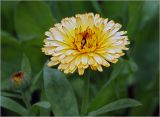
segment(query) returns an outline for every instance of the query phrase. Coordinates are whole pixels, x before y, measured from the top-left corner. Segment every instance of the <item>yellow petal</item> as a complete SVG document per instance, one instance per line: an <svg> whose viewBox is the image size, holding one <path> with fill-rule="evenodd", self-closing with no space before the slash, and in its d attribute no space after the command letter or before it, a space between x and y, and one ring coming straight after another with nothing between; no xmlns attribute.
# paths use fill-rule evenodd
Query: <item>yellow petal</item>
<svg viewBox="0 0 160 117"><path fill-rule="evenodd" d="M95 59L97 63L102 64L102 61L100 56L96 54L94 54L93 58Z"/></svg>
<svg viewBox="0 0 160 117"><path fill-rule="evenodd" d="M86 65L88 61L88 55L84 54L83 56L82 54L82 64Z"/></svg>
<svg viewBox="0 0 160 117"><path fill-rule="evenodd" d="M78 67L81 61L81 56L76 56L75 63L76 67L77 65Z"/></svg>
<svg viewBox="0 0 160 117"><path fill-rule="evenodd" d="M102 72L103 70L101 66L102 65L98 65L97 67L98 71Z"/></svg>
<svg viewBox="0 0 160 117"><path fill-rule="evenodd" d="M82 68L78 68L79 75L83 75L84 73L84 69Z"/></svg>
<svg viewBox="0 0 160 117"><path fill-rule="evenodd" d="M50 67L55 65L59 64L59 61L50 61L47 65Z"/></svg>

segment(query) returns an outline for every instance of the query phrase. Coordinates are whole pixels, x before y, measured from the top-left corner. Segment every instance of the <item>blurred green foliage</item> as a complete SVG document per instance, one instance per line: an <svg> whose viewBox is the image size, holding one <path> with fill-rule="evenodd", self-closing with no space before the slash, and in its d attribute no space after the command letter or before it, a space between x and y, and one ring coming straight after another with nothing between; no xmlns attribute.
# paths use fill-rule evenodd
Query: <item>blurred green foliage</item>
<svg viewBox="0 0 160 117"><path fill-rule="evenodd" d="M103 72L91 72L88 106L86 107L88 115L110 115L133 116L144 116L146 115L151 116L159 114L159 68L158 70L159 62L159 2L153 1L75 1L39 1L35 2L29 1L1 1L1 79L1 90L2 94L1 99L2 115L47 115L45 116L54 115L78 115L81 110L80 109L84 92L84 79L79 77L77 73L64 76L62 73L54 69L44 67L48 58L41 51L43 40L45 37L44 32L46 31L56 23L60 22L62 18L73 16L76 14L89 12L98 13L104 18L108 18L122 24L123 25L122 30L127 30L129 39L131 43L129 46L129 50L123 58L120 58L118 63L109 68L105 68ZM21 98L23 99L19 93L11 92L9 81L11 75L16 72L23 69L30 73L31 81L30 92L27 92L28 98L32 105L29 110L27 110ZM141 106L134 108L133 106L141 105L133 100L126 100L123 98L132 98L142 102ZM115 107L122 109L118 111ZM117 110L112 112L108 112L111 110ZM113 102L119 99L121 99L117 102ZM133 107L124 109L126 107Z"/></svg>

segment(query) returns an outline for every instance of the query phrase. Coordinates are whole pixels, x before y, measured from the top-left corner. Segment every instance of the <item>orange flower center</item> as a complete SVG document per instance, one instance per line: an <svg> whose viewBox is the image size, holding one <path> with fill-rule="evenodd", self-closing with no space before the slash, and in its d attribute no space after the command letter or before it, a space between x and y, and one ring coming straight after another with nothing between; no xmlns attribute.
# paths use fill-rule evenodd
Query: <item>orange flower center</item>
<svg viewBox="0 0 160 117"><path fill-rule="evenodd" d="M97 43L97 39L95 31L94 32L91 28L87 27L88 28L84 31L81 31L81 27L77 28L76 27L75 31L74 46L76 49L82 53L84 53L91 52L95 50L97 46L96 43Z"/></svg>

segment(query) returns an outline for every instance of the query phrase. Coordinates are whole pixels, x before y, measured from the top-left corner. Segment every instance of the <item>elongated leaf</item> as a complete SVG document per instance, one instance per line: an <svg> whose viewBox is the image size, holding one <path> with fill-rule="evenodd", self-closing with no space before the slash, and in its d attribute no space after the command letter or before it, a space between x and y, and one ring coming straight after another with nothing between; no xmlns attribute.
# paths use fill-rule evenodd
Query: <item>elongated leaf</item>
<svg viewBox="0 0 160 117"><path fill-rule="evenodd" d="M57 20L59 23L61 19L65 17L69 17L73 16L78 13L82 13L89 12L92 10L88 10L92 8L90 4L90 2L86 1L59 1L57 2L55 1L50 3L53 15ZM69 9L71 10L68 10Z"/></svg>
<svg viewBox="0 0 160 117"><path fill-rule="evenodd" d="M120 99L118 100L106 105L99 109L95 111L90 112L89 115L93 116L94 115L99 115L112 111L121 109L130 107L134 107L142 105L141 103L135 100L131 99Z"/></svg>
<svg viewBox="0 0 160 117"><path fill-rule="evenodd" d="M42 102L38 102L32 106L34 106L41 107L46 109L50 108L51 105L50 104L48 101L40 101Z"/></svg>
<svg viewBox="0 0 160 117"><path fill-rule="evenodd" d="M13 33L14 31L14 24L13 26L14 22L14 9L18 1L1 1L1 19L3 23L1 24L2 26L2 30L4 30L8 32Z"/></svg>
<svg viewBox="0 0 160 117"><path fill-rule="evenodd" d="M9 80L10 76L15 72L19 71L20 70L20 66L22 58L22 49L19 42L13 37L9 33L2 31L1 36L1 64L2 69L1 74L2 72L1 77L1 89L10 89Z"/></svg>
<svg viewBox="0 0 160 117"><path fill-rule="evenodd" d="M99 5L104 16L105 17L109 18L110 20L115 19L113 20L117 21L122 24L124 22L125 24L127 17L126 18L127 1L102 1L102 3L99 2Z"/></svg>
<svg viewBox="0 0 160 117"><path fill-rule="evenodd" d="M44 84L46 95L48 99L48 100L51 104L52 109L53 113L57 116L69 116L74 115L74 116L78 115L78 109L76 100L72 89L70 84L66 78L60 71L54 69L48 68L46 65L44 68Z"/></svg>
<svg viewBox="0 0 160 117"><path fill-rule="evenodd" d="M31 92L32 92L43 85L40 85L40 81L42 81L42 77L41 76L42 75L42 72L43 70L40 71L33 79L32 81L32 84L31 84ZM40 79L41 78L41 79Z"/></svg>
<svg viewBox="0 0 160 117"><path fill-rule="evenodd" d="M27 115L28 113L26 109L22 106L16 102L9 98L1 96L0 100L1 104L1 107L5 108L17 113L17 114L22 115Z"/></svg>
<svg viewBox="0 0 160 117"><path fill-rule="evenodd" d="M45 2L39 1L34 2L28 1L23 1L19 2L16 8L15 13L15 27L18 35L21 40L36 39L34 38L42 40L44 36L44 32L50 28L53 24L53 18L49 8Z"/></svg>
<svg viewBox="0 0 160 117"><path fill-rule="evenodd" d="M49 109L51 105L50 104L49 102L45 101L40 101L42 102L38 102L33 105L32 106L30 111L30 115L33 115L31 116L36 115L37 115L39 109L40 111L41 107L43 110L48 109Z"/></svg>
<svg viewBox="0 0 160 117"><path fill-rule="evenodd" d="M38 45L37 44L36 38L35 40L28 40L22 43L23 48L24 52L29 59L31 64L32 72L32 76L34 76L41 70L42 70L43 67L46 60L45 59L44 53L41 52L41 49L43 44L41 41L41 45L42 46Z"/></svg>
<svg viewBox="0 0 160 117"><path fill-rule="evenodd" d="M23 98L21 97L20 94L11 93L7 92L1 92L1 95L7 97L11 97L21 99Z"/></svg>
<svg viewBox="0 0 160 117"><path fill-rule="evenodd" d="M49 108L48 109L40 108L39 107L40 113L39 112L40 116L50 116L51 111L51 107ZM44 85L43 83L42 85L43 89L42 87L41 92L40 100L44 101L42 100L48 100L45 92ZM43 78L42 79L43 81ZM50 103L50 102L49 101L49 103ZM51 106L51 103L50 105Z"/></svg>
<svg viewBox="0 0 160 117"><path fill-rule="evenodd" d="M31 69L30 62L27 56L24 54L23 57L21 66L21 70L27 74L27 75L31 76Z"/></svg>
<svg viewBox="0 0 160 117"><path fill-rule="evenodd" d="M93 6L93 7L96 11L97 12L101 14L103 17L103 13L99 4L98 1L91 0L93 1L91 1Z"/></svg>
<svg viewBox="0 0 160 117"><path fill-rule="evenodd" d="M129 2L128 5L128 11L129 15L128 18L129 18L127 27L128 35L131 37L133 37L134 34L135 36L137 32L140 28L141 16L143 15L142 12L144 1L139 1L141 2L137 1L135 2ZM132 39L134 38L129 38Z"/></svg>
<svg viewBox="0 0 160 117"><path fill-rule="evenodd" d="M142 13L142 18L141 23L140 21L141 27L140 26L141 30L148 22L156 16L156 13L158 13L158 6L159 8L158 4L159 5L158 1L145 1L143 6Z"/></svg>
<svg viewBox="0 0 160 117"><path fill-rule="evenodd" d="M110 80L105 83L103 87L102 85L102 87L96 96L93 100L91 104L90 103L89 111L91 111L97 109L105 104L109 101L113 101L114 100L116 96L114 91L113 90L113 83L112 81L120 74L122 69L123 69L125 64L124 65L123 61L119 61L117 65L115 67L111 75Z"/></svg>

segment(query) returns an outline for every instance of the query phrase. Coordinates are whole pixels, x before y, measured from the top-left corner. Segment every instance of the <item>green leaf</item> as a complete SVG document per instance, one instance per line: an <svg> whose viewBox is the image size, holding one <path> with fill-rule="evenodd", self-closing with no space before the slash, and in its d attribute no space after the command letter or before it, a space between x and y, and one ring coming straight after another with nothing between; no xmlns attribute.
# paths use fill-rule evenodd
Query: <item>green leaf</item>
<svg viewBox="0 0 160 117"><path fill-rule="evenodd" d="M103 13L99 4L98 1L96 1L92 0L91 2L95 10L103 16Z"/></svg>
<svg viewBox="0 0 160 117"><path fill-rule="evenodd" d="M23 56L21 67L21 70L27 74L27 75L31 77L31 69L30 62L28 58L24 53Z"/></svg>
<svg viewBox="0 0 160 117"><path fill-rule="evenodd" d="M120 58L122 59L119 59L118 63L114 65L113 70L110 76L110 78L102 87L95 97L92 101L89 107L89 111L92 111L97 109L105 105L106 104L111 102L120 97L124 97L127 96L127 91L126 87L128 79L137 69L137 67L133 60L127 60ZM122 88L118 88L118 85L122 86L120 87Z"/></svg>
<svg viewBox="0 0 160 117"><path fill-rule="evenodd" d="M17 93L17 95L14 91L14 93L6 92L1 92L1 94L2 96L15 98L22 99L21 95Z"/></svg>
<svg viewBox="0 0 160 117"><path fill-rule="evenodd" d="M127 9L127 1L102 1L102 3L99 2L99 5L101 9L104 16L102 17L106 17L110 19L108 20L113 20L117 22L118 20L118 23L122 23L121 24L126 22L127 16L126 18L127 14L126 16L127 12L126 13ZM124 27L125 26L121 27L124 28Z"/></svg>
<svg viewBox="0 0 160 117"><path fill-rule="evenodd" d="M2 59L1 64L1 68L2 72L1 79L1 89L10 89L9 79L11 75L15 72L19 71L20 69L21 62L22 58L22 52L23 54L22 49L20 43L13 37L8 33L3 31L2 30L1 37L1 61Z"/></svg>
<svg viewBox="0 0 160 117"><path fill-rule="evenodd" d="M50 116L51 111L51 107L47 109L41 108L39 108L39 115L42 116ZM41 101L48 100L46 95L44 87L44 83L43 83L41 87L42 87L44 88L41 88L41 92L40 99ZM43 78L42 79L43 81ZM51 105L51 104L50 103L50 105Z"/></svg>
<svg viewBox="0 0 160 117"><path fill-rule="evenodd" d="M33 2L35 1L22 1L18 3L15 12L15 25L16 31L20 40L37 39L42 40L44 37L44 32L50 29L48 28L51 27L53 24L53 18L49 8L45 2L39 1Z"/></svg>
<svg viewBox="0 0 160 117"><path fill-rule="evenodd" d="M90 112L89 115L91 116L95 115L94 116L103 114L108 112L117 110L130 107L134 107L142 105L141 103L135 100L131 99L120 99L118 100L113 102L106 105L102 107L97 110Z"/></svg>
<svg viewBox="0 0 160 117"><path fill-rule="evenodd" d="M33 83L31 84L31 92L32 92L38 88L42 86L39 83L40 80L42 82L42 80L41 79L43 78L41 76L42 75L42 72L43 70L40 71L36 76L33 78L31 83ZM40 79L41 78L41 79Z"/></svg>
<svg viewBox="0 0 160 117"><path fill-rule="evenodd" d="M2 47L1 45L2 51L2 61L10 62L14 62L12 61L16 62L15 64L17 64L17 60L18 61L20 61L21 57L20 57L22 53L22 51L20 43L13 37L8 33L3 31L2 31L1 35L2 35L1 39L2 37L1 43ZM19 59L18 57L19 55Z"/></svg>
<svg viewBox="0 0 160 117"><path fill-rule="evenodd" d="M2 26L2 30L4 30L13 34L14 34L14 24L13 26L14 22L14 11L15 7L18 2L19 1L1 1L1 18L3 19L1 19L3 23L1 24Z"/></svg>
<svg viewBox="0 0 160 117"><path fill-rule="evenodd" d="M128 17L128 21L127 28L128 34L131 38L129 39L133 39L133 37L134 33L136 35L137 31L138 32L140 28L141 16L144 14L142 12L144 1L139 1L141 2L137 1L135 2L129 2L128 5L128 15L129 13Z"/></svg>
<svg viewBox="0 0 160 117"><path fill-rule="evenodd" d="M69 116L74 115L74 116L78 115L78 109L77 104L74 93L73 92L72 88L70 84L64 75L64 74L57 70L50 68L49 69L46 65L44 68L44 84L46 95L48 99L48 100L51 104L52 109L53 113L57 116Z"/></svg>
<svg viewBox="0 0 160 117"><path fill-rule="evenodd" d="M45 59L44 53L41 51L41 49L43 45L42 41L41 44L36 44L38 43L36 39L34 40L29 40L22 42L22 45L24 52L28 58L29 58L32 70L32 76L34 76L41 70L42 70L43 67L46 60Z"/></svg>
<svg viewBox="0 0 160 117"><path fill-rule="evenodd" d="M38 102L33 105L34 106L41 107L46 109L50 108L51 105L50 104L48 101L40 101L42 102Z"/></svg>
<svg viewBox="0 0 160 117"><path fill-rule="evenodd" d="M142 18L141 23L140 21L141 27L140 26L141 30L148 22L156 16L156 13L158 13L158 6L159 8L158 4L159 5L158 1L145 1L143 6L142 13Z"/></svg>
<svg viewBox="0 0 160 117"><path fill-rule="evenodd" d="M89 12L93 9L90 4L92 4L88 1L57 1L59 2L54 1L50 3L52 11L54 17L59 21L57 22L60 22L62 18L69 17L71 17L78 13L84 13Z"/></svg>
<svg viewBox="0 0 160 117"><path fill-rule="evenodd" d="M14 112L15 112L20 115L27 115L28 113L28 111L22 106L16 102L9 98L1 96L0 101L1 103L1 107L5 108Z"/></svg>
<svg viewBox="0 0 160 117"><path fill-rule="evenodd" d="M129 66L128 70L129 68L131 72L136 72L138 69L138 67L134 60L131 58L130 58L128 62L128 68Z"/></svg>
<svg viewBox="0 0 160 117"><path fill-rule="evenodd" d="M49 102L47 101L41 101L39 102L38 102L33 105L32 106L30 111L30 115L33 115L31 116L36 115L37 115L39 109L40 111L41 107L44 111L44 109L49 109L51 106Z"/></svg>
<svg viewBox="0 0 160 117"><path fill-rule="evenodd" d="M156 13L158 13L158 5L157 1L143 1L139 2L139 1L137 2L129 2L128 8L130 9L128 9L129 15L129 19L127 27L128 31L128 34L131 38L129 39L133 39L133 36L133 34L135 39L135 35L139 34L137 32L141 30L143 30L144 26L156 16Z"/></svg>
<svg viewBox="0 0 160 117"><path fill-rule="evenodd" d="M117 77L122 71L123 68L124 70L124 65L126 64L122 63L125 61L121 60L114 66L114 68L110 77L109 81L106 82L102 87L96 96L92 101L90 105L89 110L90 111L97 109L105 104L109 101L113 101L114 100L116 96L114 90L113 92L114 87L113 89L114 82L113 82L116 77L117 79Z"/></svg>

